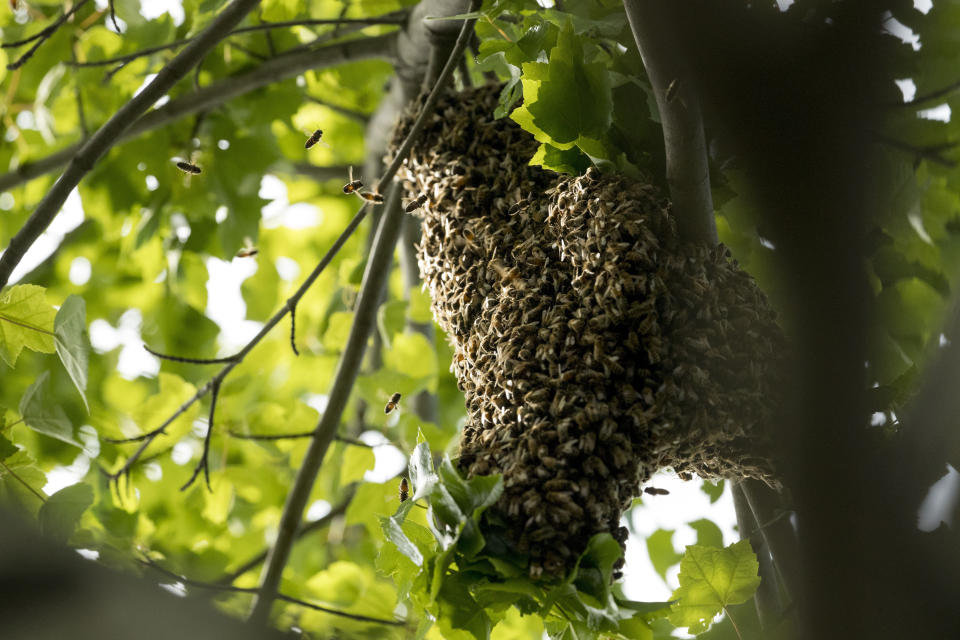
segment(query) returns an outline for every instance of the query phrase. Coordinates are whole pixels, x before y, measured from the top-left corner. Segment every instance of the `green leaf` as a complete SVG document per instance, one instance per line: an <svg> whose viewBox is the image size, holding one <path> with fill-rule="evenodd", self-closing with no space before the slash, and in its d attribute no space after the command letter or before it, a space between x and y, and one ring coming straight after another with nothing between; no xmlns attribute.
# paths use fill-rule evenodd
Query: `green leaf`
<svg viewBox="0 0 960 640"><path fill-rule="evenodd" d="M89 413L89 404L85 393L88 380L88 363L90 348L89 339L87 335L85 319L86 315L84 299L78 296L72 295L66 299L55 317L55 346L59 357L84 402L85 407Z"/></svg>
<svg viewBox="0 0 960 640"><path fill-rule="evenodd" d="M682 559L682 554L677 553L672 542L673 530L659 529L648 537L646 541L648 553L652 564L654 568L661 577L666 581L666 571Z"/></svg>
<svg viewBox="0 0 960 640"><path fill-rule="evenodd" d="M612 99L607 70L602 63L585 63L582 39L574 33L570 23L559 34L556 45L550 52L549 63L535 62L523 64L524 109L529 113L535 125L552 139L543 141L562 149L571 147L581 135L592 138L603 138L610 126L612 110Z"/></svg>
<svg viewBox="0 0 960 640"><path fill-rule="evenodd" d="M676 627L689 627L690 633L697 634L706 630L714 618L729 605L742 603L752 597L760 582L757 559L748 541L744 540L722 549L692 545L688 547L681 563L681 571L679 575L680 586L671 597L677 601L671 608L669 619Z"/></svg>
<svg viewBox="0 0 960 640"><path fill-rule="evenodd" d="M723 536L719 527L714 523L707 519L699 519L688 524L697 532L697 545L702 546L721 548L723 547Z"/></svg>
<svg viewBox="0 0 960 640"><path fill-rule="evenodd" d="M49 371L44 371L37 379L25 392L20 402L19 409L22 418L29 427L38 432L78 447L83 447L74 437L74 428L62 407L51 398L48 390Z"/></svg>
<svg viewBox="0 0 960 640"><path fill-rule="evenodd" d="M377 315L377 327L385 347L390 350L395 335L403 332L405 324L405 316L407 307L407 303L402 300L393 300L385 303L379 307Z"/></svg>
<svg viewBox="0 0 960 640"><path fill-rule="evenodd" d="M703 481L701 488L702 491L709 496L711 504L715 503L722 496L724 489L726 483L722 479L714 483L707 481Z"/></svg>
<svg viewBox="0 0 960 640"><path fill-rule="evenodd" d="M9 440L0 434L0 461L4 460L20 450Z"/></svg>
<svg viewBox="0 0 960 640"><path fill-rule="evenodd" d="M459 574L453 574L445 577L440 588L437 600L439 605L440 614L437 621L444 638L454 639L459 638L472 637L478 640L485 640L490 637L492 623L486 612L471 595L469 589L471 585L468 579Z"/></svg>
<svg viewBox="0 0 960 640"><path fill-rule="evenodd" d="M346 450L339 462L340 470L340 485L343 486L351 482L362 480L366 472L374 467L375 462L375 458L373 450L369 448L359 446L347 445Z"/></svg>
<svg viewBox="0 0 960 640"><path fill-rule="evenodd" d="M40 509L38 516L41 533L61 543L65 544L72 534L84 511L93 504L94 494L92 486L84 483L79 483L64 488L50 496Z"/></svg>
<svg viewBox="0 0 960 640"><path fill-rule="evenodd" d="M390 542L406 557L417 566L423 566L424 558L418 547L409 539L403 530L401 524L393 517L380 517L381 528L386 539Z"/></svg>
<svg viewBox="0 0 960 640"><path fill-rule="evenodd" d="M18 357L23 348L44 353L51 353L55 352L54 339L54 319L57 312L45 300L45 288L34 285L15 285L0 292L0 358L11 367L15 366Z"/></svg>

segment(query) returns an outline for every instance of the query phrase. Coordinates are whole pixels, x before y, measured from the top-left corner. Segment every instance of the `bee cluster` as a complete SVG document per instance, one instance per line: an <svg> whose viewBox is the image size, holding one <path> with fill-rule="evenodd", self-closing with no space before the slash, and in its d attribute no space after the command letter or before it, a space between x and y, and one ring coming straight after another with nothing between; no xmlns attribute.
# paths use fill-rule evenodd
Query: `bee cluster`
<svg viewBox="0 0 960 640"><path fill-rule="evenodd" d="M482 87L444 98L400 174L409 197L426 194L418 258L422 276L431 293L433 313L454 344L454 371L466 399L468 419L460 445L459 465L469 476L502 472L506 489L496 509L517 549L529 555L531 576L558 575L571 567L593 534L609 531L623 546L628 533L618 522L642 483L663 466L707 477L755 477L776 485L764 429L770 423L782 383L783 338L762 292L723 249L681 245L668 205L653 186L589 171L582 177L565 176L527 165L538 144L510 120L493 120L499 87ZM413 121L409 114L398 126L395 140L401 140Z"/></svg>

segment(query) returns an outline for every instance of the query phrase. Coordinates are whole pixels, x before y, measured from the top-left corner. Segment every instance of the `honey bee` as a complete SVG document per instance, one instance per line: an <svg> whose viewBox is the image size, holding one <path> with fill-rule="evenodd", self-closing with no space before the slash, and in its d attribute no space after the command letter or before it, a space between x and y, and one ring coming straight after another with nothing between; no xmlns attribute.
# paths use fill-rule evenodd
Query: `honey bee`
<svg viewBox="0 0 960 640"><path fill-rule="evenodd" d="M316 129L309 137L305 143L304 148L309 149L318 143L321 143L328 147L330 146L326 142L321 140L323 133L322 129Z"/></svg>
<svg viewBox="0 0 960 640"><path fill-rule="evenodd" d="M241 249L237 252L236 257L240 258L251 257L258 255L258 249L254 247L246 247Z"/></svg>
<svg viewBox="0 0 960 640"><path fill-rule="evenodd" d="M412 201L407 204L404 210L407 213L411 213L422 206L429 198L424 194L420 194L416 199Z"/></svg>
<svg viewBox="0 0 960 640"><path fill-rule="evenodd" d="M176 162L176 167L185 173L190 174L199 174L203 171L200 167L193 163L182 160Z"/></svg>
<svg viewBox="0 0 960 640"><path fill-rule="evenodd" d="M397 406L401 397L401 393L394 393L388 402L385 406L384 411L385 414L390 414Z"/></svg>
<svg viewBox="0 0 960 640"><path fill-rule="evenodd" d="M408 497L409 488L407 479L405 477L401 479L399 487L399 500L401 503L407 501Z"/></svg>
<svg viewBox="0 0 960 640"><path fill-rule="evenodd" d="M642 491L649 495L669 495L669 491L665 489L653 487L647 487Z"/></svg>
<svg viewBox="0 0 960 640"><path fill-rule="evenodd" d="M355 191L354 193L359 197L364 200L370 202L374 204L381 204L384 202L384 198L381 194L374 192L365 192Z"/></svg>
<svg viewBox="0 0 960 640"><path fill-rule="evenodd" d="M349 169L349 182L343 186L342 190L344 194L349 194L354 193L364 185L360 179L354 180L351 166Z"/></svg>

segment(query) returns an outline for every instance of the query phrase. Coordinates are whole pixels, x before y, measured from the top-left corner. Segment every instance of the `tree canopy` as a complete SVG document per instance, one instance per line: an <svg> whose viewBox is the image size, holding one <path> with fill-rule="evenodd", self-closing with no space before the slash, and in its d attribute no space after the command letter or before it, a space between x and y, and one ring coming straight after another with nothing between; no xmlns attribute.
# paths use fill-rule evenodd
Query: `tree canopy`
<svg viewBox="0 0 960 640"><path fill-rule="evenodd" d="M956 528L918 532L915 516L931 485L958 464L954 291L960 267L960 193L955 118L960 2L864 8L853 2L737 3L721 8L690 2L688 16L639 0L488 1L433 0L182 0L182 15L146 16L135 1L11 2L0 6L0 250L0 506L32 521L46 537L96 556L98 562L208 597L230 615L317 637L538 638L665 638L684 630L703 638L938 634L957 620L937 607L956 597ZM451 363L456 354L435 322L416 267L417 210L443 194L407 194L395 179L441 93L494 82L502 84L493 118L518 125L537 141L530 164L574 177L591 170L650 184L673 199L682 237L710 245L717 237L767 294L796 355L775 430L784 495L731 478L743 540L726 547L714 522L692 521L698 543L679 552L664 528L644 540L654 570L680 569L670 602L637 602L617 579L622 548L612 535L596 535L565 580L538 582L482 522L504 490L499 475L466 477L454 461L467 413ZM887 627L876 621L874 607L906 612ZM410 461L379 478L369 472L390 467L390 451ZM723 482L704 484L712 502L724 491ZM392 131L406 109L405 135ZM400 409L381 411L396 393Z"/></svg>

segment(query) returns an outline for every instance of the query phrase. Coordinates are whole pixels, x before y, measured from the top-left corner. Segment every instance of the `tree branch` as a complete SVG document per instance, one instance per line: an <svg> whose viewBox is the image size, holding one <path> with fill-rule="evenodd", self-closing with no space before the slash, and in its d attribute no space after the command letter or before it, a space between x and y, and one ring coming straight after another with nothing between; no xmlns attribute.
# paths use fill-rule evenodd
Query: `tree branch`
<svg viewBox="0 0 960 640"><path fill-rule="evenodd" d="M268 556L250 618L254 624L263 625L267 622L271 605L276 596L283 568L287 562L295 533L324 456L336 431L360 367L369 334L374 324L380 296L385 284L393 252L400 234L403 218L399 184L393 184L390 188L384 214L371 256L366 267L352 327L332 384L327 407L317 426L317 433L309 447L285 505L276 540ZM443 89L450 78L472 35L475 19L464 20L456 45L404 142L379 181L376 190L382 193L406 158L432 112ZM471 11L477 8L478 0L472 0Z"/></svg>
<svg viewBox="0 0 960 640"><path fill-rule="evenodd" d="M718 242L710 187L709 168L698 95L693 74L686 64L675 29L674 8L658 0L624 0L624 7L656 99L663 130L666 155L666 172L671 198L681 237L687 241L713 246Z"/></svg>
<svg viewBox="0 0 960 640"><path fill-rule="evenodd" d="M14 48L30 42L36 40L35 44L25 52L15 61L7 65L7 70L15 70L19 68L29 60L40 46L46 41L73 15L89 1L87 0L80 0L68 11L67 11L58 19L49 26L34 35L19 41L8 43L3 43L1 48Z"/></svg>
<svg viewBox="0 0 960 640"><path fill-rule="evenodd" d="M295 76L305 71L322 69L346 62L375 58L392 58L396 39L396 32L386 35L328 45L314 50L305 50L294 54L279 56L244 74L227 78L219 82L171 101L145 115L117 136L117 141L125 140L176 121L185 116L215 107L227 101L278 81ZM84 143L78 143L34 162L25 163L13 171L0 176L0 191L9 189L28 180L45 174L70 161L84 147Z"/></svg>
<svg viewBox="0 0 960 640"><path fill-rule="evenodd" d="M49 225L60 210L69 194L93 167L99 158L111 148L131 126L137 118L149 108L180 80L211 49L258 4L260 0L236 0L219 14L197 39L189 45L158 73L156 77L145 88L118 111L87 141L73 158L64 173L43 198L32 215L14 237L0 258L0 290L5 286L13 270L36 239Z"/></svg>
<svg viewBox="0 0 960 640"><path fill-rule="evenodd" d="M322 460L334 436L357 375L370 331L374 324L381 291L384 287L389 270L384 266L389 264L398 235L402 216L399 200L399 186L391 186L385 207L386 211L378 232L378 240L366 267L350 333L337 369L329 395L329 399L286 502L280 524L277 539L270 551L260 584L260 592L254 604L250 619L257 624L265 624L280 581L280 575L289 555L295 534Z"/></svg>
<svg viewBox="0 0 960 640"><path fill-rule="evenodd" d="M190 579L166 569L149 559L139 559L140 563L161 574L184 585L205 589L237 593L257 594L259 589L253 588L236 587L231 585L204 582ZM315 604L278 593L275 598L294 604L333 615L363 622L393 626L402 626L407 623L402 620L377 618L343 611Z"/></svg>
<svg viewBox="0 0 960 640"><path fill-rule="evenodd" d="M212 491L209 478L209 451L214 425L214 419L216 404L220 387L219 381L212 385L211 392L211 402L208 420L208 429L204 439L204 444L202 454L190 478L179 490L183 491L190 487L197 477L200 471L203 470L205 481L208 491Z"/></svg>
<svg viewBox="0 0 960 640"><path fill-rule="evenodd" d="M755 515L750 507L743 490L742 481L734 481L731 485L739 532L742 539L749 539L757 556L761 581L754 598L761 628L768 633L780 619L781 611L778 594L778 582L769 551L769 546L764 538L758 534L761 530Z"/></svg>
<svg viewBox="0 0 960 640"><path fill-rule="evenodd" d="M268 23L235 29L229 33L227 37L250 32L293 26L313 24L331 24L348 23L354 27L342 30L335 35L339 36L349 34L373 25L402 25L408 12L404 9L373 18L364 18L340 20L312 20L292 21L281 23ZM74 61L65 63L69 66L80 67L95 67L115 65L125 65L134 60L163 51L180 47L194 41L197 37L178 40L107 59L79 62ZM321 36L309 45L315 46L332 38L334 34L330 33Z"/></svg>

